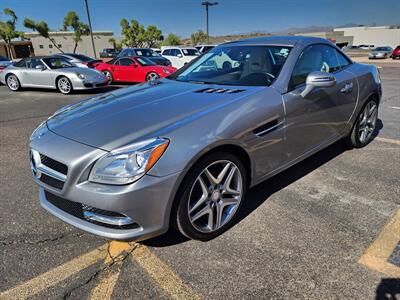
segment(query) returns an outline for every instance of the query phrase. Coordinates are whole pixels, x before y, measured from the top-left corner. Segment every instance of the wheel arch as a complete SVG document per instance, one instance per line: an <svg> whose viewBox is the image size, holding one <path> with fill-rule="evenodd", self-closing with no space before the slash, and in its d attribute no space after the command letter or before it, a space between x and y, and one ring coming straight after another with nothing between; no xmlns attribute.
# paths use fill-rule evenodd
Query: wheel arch
<svg viewBox="0 0 400 300"><path fill-rule="evenodd" d="M207 156L213 153L220 152L225 152L230 153L234 155L241 160L246 170L246 178L247 186L250 187L252 178L252 166L251 159L247 151L242 146L232 143L227 142L227 143L213 145L212 148L208 147L204 149L198 153L194 157L187 165L176 183L174 191L171 197L172 200L168 214L169 214L169 226L173 225L175 221L179 197L178 196L181 192L183 187L182 184L192 168L202 159Z"/></svg>
<svg viewBox="0 0 400 300"><path fill-rule="evenodd" d="M63 77L67 78L70 82L71 84L72 90L74 89L73 82L68 76L61 74L57 76L56 77L54 83L55 84L55 88L58 89L58 84L57 86L58 80L62 77Z"/></svg>

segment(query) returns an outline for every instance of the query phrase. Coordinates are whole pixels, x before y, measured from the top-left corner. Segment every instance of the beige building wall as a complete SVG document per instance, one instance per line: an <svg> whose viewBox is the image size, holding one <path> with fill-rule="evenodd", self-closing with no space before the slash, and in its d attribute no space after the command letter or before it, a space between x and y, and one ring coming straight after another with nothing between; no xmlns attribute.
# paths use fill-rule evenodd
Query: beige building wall
<svg viewBox="0 0 400 300"><path fill-rule="evenodd" d="M55 48L49 40L41 36L37 33L25 33L32 43L34 49L35 55L48 55L55 54L61 52L56 48ZM99 53L105 48L112 48L112 44L110 44L108 40L112 38L116 39L117 43L122 38L113 36L113 32L109 31L94 31L93 34L97 57L99 57ZM58 32L54 32L50 33L50 36L55 39L56 43L61 46L61 49L65 52L73 52L75 44L73 40L73 32L63 31ZM84 54L92 57L94 56L93 51L92 43L90 35L88 36L82 36L82 41L78 43L76 53Z"/></svg>
<svg viewBox="0 0 400 300"><path fill-rule="evenodd" d="M339 31L343 31L345 36L353 36L353 45L359 46L360 45L365 45L384 46L390 46L394 48L400 44L400 29L392 28L388 26L383 26L369 27L364 26L360 27L356 27L338 28L334 29L335 32Z"/></svg>

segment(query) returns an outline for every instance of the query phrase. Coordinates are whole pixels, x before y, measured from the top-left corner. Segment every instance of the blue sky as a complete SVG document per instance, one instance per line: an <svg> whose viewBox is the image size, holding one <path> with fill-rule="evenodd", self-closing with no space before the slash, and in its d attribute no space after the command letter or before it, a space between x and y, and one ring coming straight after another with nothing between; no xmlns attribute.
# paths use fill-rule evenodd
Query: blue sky
<svg viewBox="0 0 400 300"><path fill-rule="evenodd" d="M218 0L220 5L210 8L210 35L235 34L256 31L266 31L271 32L293 27L304 27L314 25L322 26L331 25L336 26L350 23L361 24L391 25L400 23L400 1L394 0L289 0ZM113 30L115 35L120 35L119 22L121 18L136 19L145 26L153 24L159 27L165 36L171 32L187 38L191 33L199 29L205 29L205 10L200 4L202 0L89 0L92 22L94 30ZM84 0L0 0L0 9L2 10L6 7L12 8L17 14L19 18L19 29L24 30L22 22L25 17L46 21L52 29L61 29L63 18L68 11L73 10L79 14L82 20L86 21ZM5 17L0 13L0 18Z"/></svg>

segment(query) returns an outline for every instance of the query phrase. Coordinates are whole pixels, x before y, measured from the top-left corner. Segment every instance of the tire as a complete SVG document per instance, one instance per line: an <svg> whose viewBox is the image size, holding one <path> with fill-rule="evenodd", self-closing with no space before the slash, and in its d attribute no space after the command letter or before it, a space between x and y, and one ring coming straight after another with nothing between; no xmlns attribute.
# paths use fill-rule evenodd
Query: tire
<svg viewBox="0 0 400 300"><path fill-rule="evenodd" d="M18 77L14 74L8 74L6 78L6 84L11 91L17 91L21 89L20 81L19 81Z"/></svg>
<svg viewBox="0 0 400 300"><path fill-rule="evenodd" d="M359 148L363 147L370 143L373 139L375 135L376 129L376 123L378 115L378 110L379 106L377 100L370 98L361 110L357 118L350 134L346 139L347 144L352 147Z"/></svg>
<svg viewBox="0 0 400 300"><path fill-rule="evenodd" d="M194 165L188 173L182 183L177 195L177 207L175 219L178 230L185 236L191 239L206 241L214 238L226 231L234 222L238 215L241 205L245 199L247 190L247 184L246 169L240 159L230 153L224 152L215 152L203 158ZM211 173L212 177L206 176Z"/></svg>
<svg viewBox="0 0 400 300"><path fill-rule="evenodd" d="M151 72L146 75L146 80L147 82L150 81L159 79L160 77L157 73L153 72Z"/></svg>
<svg viewBox="0 0 400 300"><path fill-rule="evenodd" d="M113 81L113 77L111 72L107 70L105 70L101 72L108 78L110 85Z"/></svg>
<svg viewBox="0 0 400 300"><path fill-rule="evenodd" d="M66 95L72 93L73 89L72 83L71 82L67 77L63 76L62 76L58 78L56 83L57 87L57 88L61 93Z"/></svg>

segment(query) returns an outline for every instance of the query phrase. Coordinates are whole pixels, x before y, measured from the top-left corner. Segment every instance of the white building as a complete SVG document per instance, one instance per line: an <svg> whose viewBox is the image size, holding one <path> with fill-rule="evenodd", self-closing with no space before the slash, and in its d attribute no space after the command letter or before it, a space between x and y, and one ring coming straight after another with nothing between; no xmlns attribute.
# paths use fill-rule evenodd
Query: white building
<svg viewBox="0 0 400 300"><path fill-rule="evenodd" d="M360 27L355 27L335 28L334 31L339 33L339 31L344 32L345 36L353 36L353 45L357 46L362 45L374 45L375 47L380 46L390 46L394 48L400 45L400 28L392 28L389 26L376 26L372 27L364 26L358 26Z"/></svg>
<svg viewBox="0 0 400 300"><path fill-rule="evenodd" d="M24 35L29 38L32 43L33 48L36 55L49 55L61 52L49 41L49 40L41 36L36 32L29 32ZM57 45L59 47L65 52L73 52L75 44L73 40L74 32L70 31L59 31L55 32L50 32L50 37L54 38ZM112 48L112 45L109 41L110 38L114 38L118 42L122 39L118 37L114 37L112 31L94 31L93 33L94 41L96 52L97 57L99 57L99 53L105 48ZM76 50L76 53L84 54L93 57L93 50L92 43L90 35L86 36L82 36L82 41L78 43L78 46Z"/></svg>

